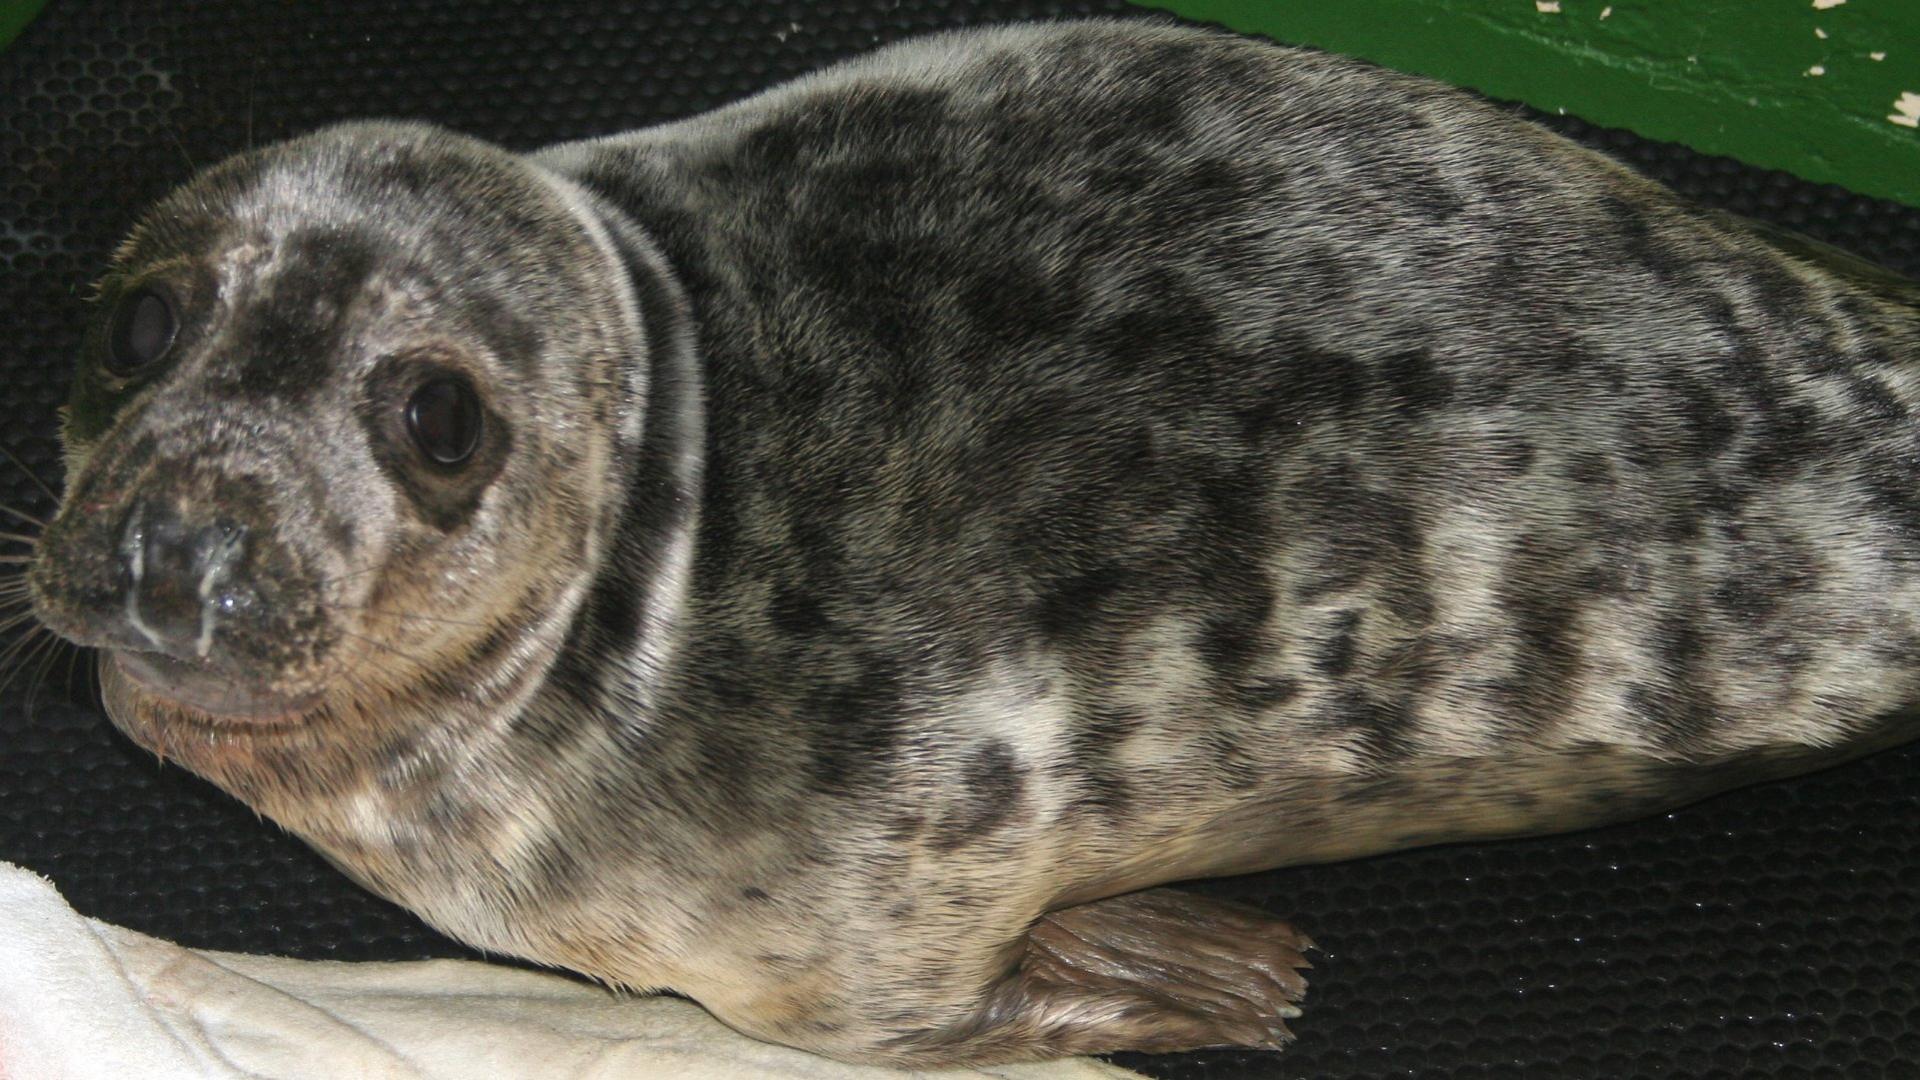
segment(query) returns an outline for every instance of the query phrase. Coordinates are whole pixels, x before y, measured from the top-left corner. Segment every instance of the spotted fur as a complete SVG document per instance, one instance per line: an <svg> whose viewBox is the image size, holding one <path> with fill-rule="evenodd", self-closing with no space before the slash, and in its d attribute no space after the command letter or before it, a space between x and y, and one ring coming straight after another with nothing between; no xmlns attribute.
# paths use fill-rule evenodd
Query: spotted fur
<svg viewBox="0 0 1920 1080"><path fill-rule="evenodd" d="M1172 879L1602 821L1904 738L1881 719L1920 689L1917 294L1907 282L1697 208L1604 158L1451 90L1332 57L1159 24L1092 22L947 34L886 49L690 121L516 156L420 126L346 125L208 172L149 216L104 290L165 273L196 297L179 367L142 387L113 386L84 360L68 435L76 481L32 579L41 615L63 634L115 648L110 511L159 484L185 505L252 480L263 613L222 629L238 686L312 690L322 704L276 723L232 722L147 693L109 664L109 706L123 728L275 816L364 882L464 940L633 986L683 990L744 1031L850 1058L933 1064L1281 1038L1244 1015L1207 1026L1165 1003L1200 996L1145 948L1117 984L1061 959L1073 940L1183 941L1161 904L1101 899ZM449 481L408 466L381 433L416 363L473 370L500 435L478 469ZM1196 907L1195 925L1252 943L1247 916ZM256 638L289 654L242 655Z"/></svg>

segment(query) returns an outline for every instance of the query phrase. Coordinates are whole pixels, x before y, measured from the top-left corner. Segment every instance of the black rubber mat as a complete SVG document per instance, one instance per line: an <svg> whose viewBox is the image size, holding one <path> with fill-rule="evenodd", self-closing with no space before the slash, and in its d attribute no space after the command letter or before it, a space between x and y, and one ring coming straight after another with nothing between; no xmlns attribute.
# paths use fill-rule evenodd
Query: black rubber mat
<svg viewBox="0 0 1920 1080"><path fill-rule="evenodd" d="M1326 947L1295 1048L1282 1055L1222 1052L1121 1060L1159 1077L1916 1077L1920 1063L1920 751L1908 749L1826 774L1730 795L1659 819L1569 837L1419 852L1204 885L1292 916ZM205 163L246 146L352 116L427 117L518 148L686 116L875 44L933 28L1008 19L1125 10L1117 0L1065 4L913 0L472 3L468 0L223 4L57 1L0 60L0 442L57 483L55 416L81 329L83 295L140 207ZM0 695L0 856L51 876L81 912L197 946L352 960L467 955L401 911L361 893L299 844L181 770L161 767L113 732L55 653L30 711L20 679ZM1562 120L1548 121L1705 202L1789 226L1910 274L1920 272L1920 212ZM0 467L0 500L42 511L49 501L11 467Z"/></svg>

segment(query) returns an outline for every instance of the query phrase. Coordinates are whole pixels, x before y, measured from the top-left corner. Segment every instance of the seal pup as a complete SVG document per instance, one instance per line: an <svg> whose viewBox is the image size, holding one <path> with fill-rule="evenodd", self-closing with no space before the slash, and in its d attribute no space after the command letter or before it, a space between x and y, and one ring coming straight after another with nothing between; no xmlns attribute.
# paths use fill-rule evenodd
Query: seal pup
<svg viewBox="0 0 1920 1080"><path fill-rule="evenodd" d="M108 711L134 740L203 774L310 842L352 876L464 941L633 987L678 989L745 1032L846 1058L928 1066L1107 1051L1279 1045L1302 992L1303 937L1266 913L1154 887L1185 878L1606 821L1909 738L1919 663L1913 286L1825 252L1692 207L1607 160L1452 90L1341 59L1163 24L1093 22L953 33L885 49L697 119L523 156L420 124L354 123L240 156L200 175L145 216L103 281L65 424L69 487L28 577L36 613L56 633L103 650Z"/></svg>

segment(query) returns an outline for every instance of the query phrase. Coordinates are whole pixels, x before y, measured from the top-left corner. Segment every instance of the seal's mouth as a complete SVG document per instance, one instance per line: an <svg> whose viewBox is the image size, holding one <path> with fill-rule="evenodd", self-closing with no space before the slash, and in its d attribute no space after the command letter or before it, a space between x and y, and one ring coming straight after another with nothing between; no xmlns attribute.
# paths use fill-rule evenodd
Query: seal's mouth
<svg viewBox="0 0 1920 1080"><path fill-rule="evenodd" d="M302 719L319 705L323 696L320 692L289 694L220 674L205 665L184 661L158 653L116 649L107 651L106 660L138 690L167 703L207 715L215 719L263 725L290 724Z"/></svg>

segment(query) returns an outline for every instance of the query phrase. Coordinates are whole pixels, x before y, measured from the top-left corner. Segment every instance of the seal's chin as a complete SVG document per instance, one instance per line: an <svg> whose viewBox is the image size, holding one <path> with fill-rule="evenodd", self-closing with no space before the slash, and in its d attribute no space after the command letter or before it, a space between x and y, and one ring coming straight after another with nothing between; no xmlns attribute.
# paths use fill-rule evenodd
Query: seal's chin
<svg viewBox="0 0 1920 1080"><path fill-rule="evenodd" d="M202 714L212 721L257 725L282 725L297 722L318 707L323 696L320 692L289 694L217 673L204 667L156 653L125 650L109 650L107 661L140 693L179 710Z"/></svg>

